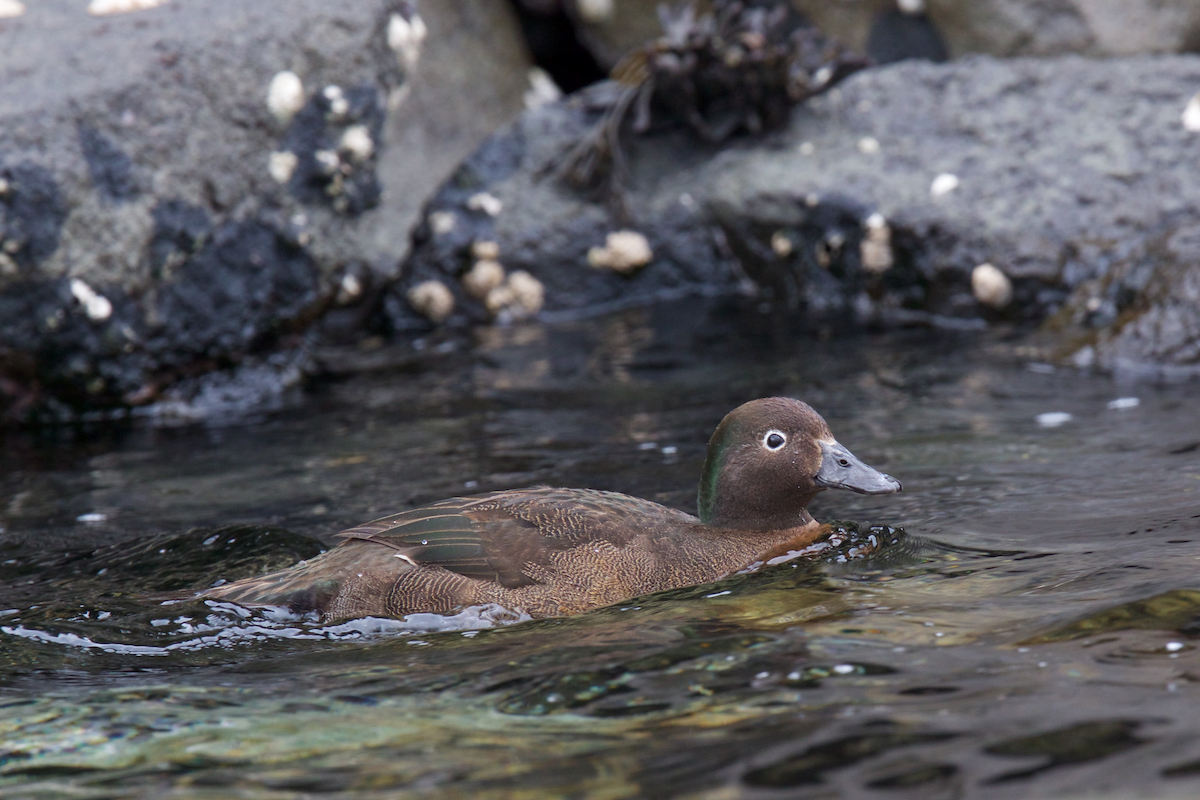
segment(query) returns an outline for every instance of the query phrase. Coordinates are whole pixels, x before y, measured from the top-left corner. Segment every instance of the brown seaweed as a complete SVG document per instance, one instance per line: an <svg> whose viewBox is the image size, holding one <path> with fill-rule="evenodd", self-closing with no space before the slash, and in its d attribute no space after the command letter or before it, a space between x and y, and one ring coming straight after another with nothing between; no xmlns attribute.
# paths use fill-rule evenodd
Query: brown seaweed
<svg viewBox="0 0 1200 800"><path fill-rule="evenodd" d="M800 19L785 1L754 4L737 0L715 0L712 13L698 16L692 2L673 9L659 7L664 34L626 57L612 70L617 90L606 99L603 117L555 166L556 173L575 189L617 192L627 179L628 166L622 138L626 131L642 135L656 128L686 127L705 142L720 143L739 133L754 135L785 125L794 106L827 90L869 63Z"/></svg>

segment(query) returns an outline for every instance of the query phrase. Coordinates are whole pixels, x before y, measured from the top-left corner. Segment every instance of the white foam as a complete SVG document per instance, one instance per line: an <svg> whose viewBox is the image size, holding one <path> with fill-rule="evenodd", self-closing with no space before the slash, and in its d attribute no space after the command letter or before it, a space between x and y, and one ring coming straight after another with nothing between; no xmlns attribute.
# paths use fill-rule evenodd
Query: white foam
<svg viewBox="0 0 1200 800"><path fill-rule="evenodd" d="M35 641L53 644L59 644L87 649L98 649L106 652L145 655L166 655L167 649L160 647L95 642L89 638L70 633L53 634L19 625L15 627L7 626L0 626L0 631L10 635L18 636Z"/></svg>
<svg viewBox="0 0 1200 800"><path fill-rule="evenodd" d="M73 633L56 633L29 628L22 625L0 627L1 632L39 642L127 655L163 656L175 651L193 651L217 647L230 647L246 643L285 639L338 641L347 640L365 640L443 631L474 631L531 620L530 615L494 604L469 607L454 615L426 613L411 614L401 619L367 617L321 627L315 613L300 615L282 607L270 606L253 611L231 603L205 601L216 613L208 614L203 623L194 623L188 617L179 617L174 622L177 626L171 633L193 637L161 646L137 645L99 641ZM150 623L160 629L172 621L157 619ZM431 643L413 639L410 644L427 645Z"/></svg>

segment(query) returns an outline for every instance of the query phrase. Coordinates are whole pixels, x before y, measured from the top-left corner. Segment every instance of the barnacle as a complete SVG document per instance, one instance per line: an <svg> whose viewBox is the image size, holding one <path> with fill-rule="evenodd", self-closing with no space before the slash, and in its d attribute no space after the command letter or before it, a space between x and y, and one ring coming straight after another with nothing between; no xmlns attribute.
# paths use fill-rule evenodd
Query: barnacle
<svg viewBox="0 0 1200 800"><path fill-rule="evenodd" d="M625 179L626 166L621 137L626 128L639 135L656 126L684 125L705 141L720 142L740 132L755 134L785 125L793 106L828 89L868 63L800 20L785 0L752 3L742 0L714 0L712 13L698 16L691 2L672 10L659 6L664 35L624 58L612 71L616 86L604 102L602 119L557 164L557 174L577 189L619 188Z"/></svg>

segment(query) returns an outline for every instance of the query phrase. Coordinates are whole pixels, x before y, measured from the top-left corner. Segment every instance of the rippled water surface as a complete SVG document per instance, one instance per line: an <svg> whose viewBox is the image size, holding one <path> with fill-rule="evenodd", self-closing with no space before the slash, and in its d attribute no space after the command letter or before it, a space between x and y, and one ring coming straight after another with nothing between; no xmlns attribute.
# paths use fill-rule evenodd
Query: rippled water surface
<svg viewBox="0 0 1200 800"><path fill-rule="evenodd" d="M260 419L172 428L144 425L6 434L0 473L0 796L42 798L544 797L855 798L1200 797L1200 406L1196 387L1133 387L1029 364L1016 343L913 332L821 342L721 323L684 304L580 322L491 330L422 347L325 354L332 375L301 402ZM312 556L348 525L445 496L542 483L620 490L691 510L708 434L737 403L772 393L807 399L857 455L903 480L903 495L871 498L827 492L812 507L817 517L903 527L908 533L880 557L850 564L788 564L714 584L642 598L577 617L515 623L498 609L473 610L455 619L367 620L337 625L191 600L193 590Z"/></svg>

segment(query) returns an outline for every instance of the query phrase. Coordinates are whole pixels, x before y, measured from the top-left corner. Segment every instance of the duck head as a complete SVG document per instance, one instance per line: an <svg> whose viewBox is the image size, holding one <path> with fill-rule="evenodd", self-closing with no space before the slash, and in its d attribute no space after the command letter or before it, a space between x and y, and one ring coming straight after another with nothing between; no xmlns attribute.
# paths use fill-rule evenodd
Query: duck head
<svg viewBox="0 0 1200 800"><path fill-rule="evenodd" d="M901 491L901 482L866 465L835 439L824 419L807 404L793 399L776 397L752 401L736 408L723 419L710 440L698 496L700 521L716 527L747 529L793 528L813 521L807 510L808 503L825 488L844 489L865 494L887 494Z"/></svg>

